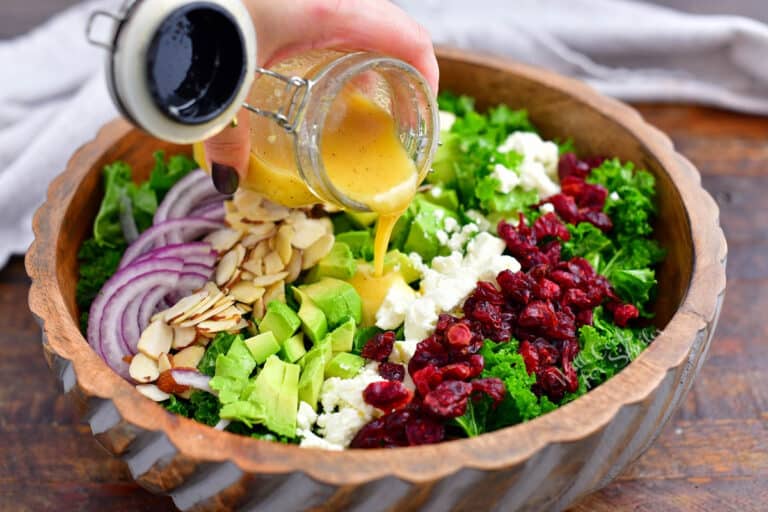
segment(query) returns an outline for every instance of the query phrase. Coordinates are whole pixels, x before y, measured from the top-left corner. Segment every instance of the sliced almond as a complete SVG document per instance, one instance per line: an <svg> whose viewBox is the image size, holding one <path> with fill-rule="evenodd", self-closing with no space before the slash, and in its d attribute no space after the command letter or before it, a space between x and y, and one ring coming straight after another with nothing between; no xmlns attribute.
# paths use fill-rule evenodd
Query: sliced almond
<svg viewBox="0 0 768 512"><path fill-rule="evenodd" d="M187 320L179 325L182 327L192 327L211 318L225 310L233 304L233 299L227 296L227 300L224 300L210 309L198 315Z"/></svg>
<svg viewBox="0 0 768 512"><path fill-rule="evenodd" d="M217 266L215 273L215 281L218 286L222 286L229 281L234 274L238 267L238 262L239 256L236 250L231 250L224 255Z"/></svg>
<svg viewBox="0 0 768 512"><path fill-rule="evenodd" d="M264 287L257 286L252 282L242 280L233 286L230 291L230 295L237 301L246 304L251 304L264 295L265 290Z"/></svg>
<svg viewBox="0 0 768 512"><path fill-rule="evenodd" d="M171 322L185 313L193 309L206 299L204 298L208 297L208 291L202 291L200 292L194 293L181 299L173 306L166 311L163 317L167 322Z"/></svg>
<svg viewBox="0 0 768 512"><path fill-rule="evenodd" d="M198 331L205 333L205 332L212 333L226 331L233 329L239 322L239 319L227 319L229 320L215 321L206 321L199 324L197 326Z"/></svg>
<svg viewBox="0 0 768 512"><path fill-rule="evenodd" d="M281 258L277 252L271 252L265 256L264 260L264 274L274 274L283 270L285 266Z"/></svg>
<svg viewBox="0 0 768 512"><path fill-rule="evenodd" d="M275 274L259 276L255 278L251 283L256 286L261 287L266 287L283 280L288 276L288 271L283 271Z"/></svg>
<svg viewBox="0 0 768 512"><path fill-rule="evenodd" d="M174 327L173 329L174 333L173 338L172 348L177 349L181 349L190 345L195 341L196 336L196 332L194 328L188 327Z"/></svg>
<svg viewBox="0 0 768 512"><path fill-rule="evenodd" d="M223 311L216 315L210 318L210 320L214 320L218 321L223 320L237 318L241 317L241 312L234 304Z"/></svg>
<svg viewBox="0 0 768 512"><path fill-rule="evenodd" d="M169 352L173 341L173 330L169 325L161 321L156 321L151 323L142 333L138 342L137 347L138 351L155 360L159 358L160 354Z"/></svg>
<svg viewBox="0 0 768 512"><path fill-rule="evenodd" d="M296 222L301 222L307 219L306 211L299 209L295 209L291 211L289 216L285 222L291 224L298 223Z"/></svg>
<svg viewBox="0 0 768 512"><path fill-rule="evenodd" d="M259 259L260 260L253 260L249 259L249 260L243 263L243 269L248 272L254 276L254 278L263 275L264 271L263 266L263 260Z"/></svg>
<svg viewBox="0 0 768 512"><path fill-rule="evenodd" d="M239 333L240 331L248 326L248 322L245 320L241 318L239 321L232 329L228 330L228 332L235 333Z"/></svg>
<svg viewBox="0 0 768 512"><path fill-rule="evenodd" d="M261 222L248 225L248 236L260 237L261 240L272 237L276 232L276 226L274 222L269 221L265 222Z"/></svg>
<svg viewBox="0 0 768 512"><path fill-rule="evenodd" d="M331 251L334 243L334 235L322 235L317 241L304 251L303 256L302 269L305 270L314 266L325 256Z"/></svg>
<svg viewBox="0 0 768 512"><path fill-rule="evenodd" d="M192 345L182 350L176 354L174 354L173 360L174 368L196 368L205 353L205 348L198 345Z"/></svg>
<svg viewBox="0 0 768 512"><path fill-rule="evenodd" d="M174 367L171 361L171 356L163 352L158 359L158 371L161 373Z"/></svg>
<svg viewBox="0 0 768 512"><path fill-rule="evenodd" d="M284 281L281 280L269 286L266 290L263 298L264 304L268 304L272 301L277 301L285 303L285 288Z"/></svg>
<svg viewBox="0 0 768 512"><path fill-rule="evenodd" d="M280 228L275 239L275 249L283 264L283 265L287 265L290 260L292 253L291 241L295 232L292 226L284 223Z"/></svg>
<svg viewBox="0 0 768 512"><path fill-rule="evenodd" d="M236 243L242 238L242 232L231 228L227 228L215 231L206 236L202 241L209 243L214 250L221 254L225 253L234 247Z"/></svg>
<svg viewBox="0 0 768 512"><path fill-rule="evenodd" d="M227 292L237 283L241 280L241 278L242 270L238 269L237 269L230 279L223 287Z"/></svg>
<svg viewBox="0 0 768 512"><path fill-rule="evenodd" d="M305 219L305 220L292 224L295 232L291 242L294 247L301 249L307 249L318 241L318 239L325 235L325 229L321 223L314 219Z"/></svg>
<svg viewBox="0 0 768 512"><path fill-rule="evenodd" d="M241 316L245 314L249 313L252 311L252 307L245 304L239 303L234 306L239 312Z"/></svg>
<svg viewBox="0 0 768 512"><path fill-rule="evenodd" d="M139 392L146 397L156 402L161 402L169 399L171 395L162 391L154 384L140 384L135 386L138 392Z"/></svg>
<svg viewBox="0 0 768 512"><path fill-rule="evenodd" d="M247 271L243 271L241 274L241 281L251 281L254 279L255 275L252 273Z"/></svg>
<svg viewBox="0 0 768 512"><path fill-rule="evenodd" d="M141 383L147 383L155 381L159 375L158 362L142 353L137 353L132 359L129 369L129 374L134 381Z"/></svg>
<svg viewBox="0 0 768 512"><path fill-rule="evenodd" d="M325 234L333 234L334 230L333 228L333 224L330 218L331 217L320 217L322 218L315 219L321 226L322 224Z"/></svg>
<svg viewBox="0 0 768 512"><path fill-rule="evenodd" d="M252 317L256 320L260 321L264 317L265 313L265 303L263 297L253 303Z"/></svg>
<svg viewBox="0 0 768 512"><path fill-rule="evenodd" d="M269 245L268 240L263 240L253 248L250 252L248 256L248 261L261 261L268 254L269 250Z"/></svg>
<svg viewBox="0 0 768 512"><path fill-rule="evenodd" d="M223 297L224 297L224 293L219 290L213 285L217 292L211 294L200 304L186 313L175 319L173 323L176 325L186 326L188 325L183 325L188 319L201 314L207 311Z"/></svg>
<svg viewBox="0 0 768 512"><path fill-rule="evenodd" d="M303 255L303 251L298 249L294 249L290 260L286 267L288 274L286 277L286 281L290 283L296 280L299 276L301 272L302 268Z"/></svg>

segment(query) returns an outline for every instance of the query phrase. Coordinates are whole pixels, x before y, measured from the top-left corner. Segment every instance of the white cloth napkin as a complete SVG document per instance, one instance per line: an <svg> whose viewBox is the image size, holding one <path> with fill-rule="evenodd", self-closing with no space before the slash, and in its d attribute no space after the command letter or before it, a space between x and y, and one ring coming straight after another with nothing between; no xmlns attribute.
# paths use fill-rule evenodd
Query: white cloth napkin
<svg viewBox="0 0 768 512"><path fill-rule="evenodd" d="M396 0L429 29L437 42L503 55L581 78L604 92L628 100L687 101L709 104L746 112L768 114L768 26L745 18L729 16L699 16L625 0ZM49 182L63 169L72 153L95 135L99 127L117 115L106 90L103 72L104 50L90 46L84 36L86 17L95 9L117 10L120 0L90 0L72 8L23 37L0 42L0 260L0 269L11 254L24 252L32 240L31 217L43 200Z"/></svg>

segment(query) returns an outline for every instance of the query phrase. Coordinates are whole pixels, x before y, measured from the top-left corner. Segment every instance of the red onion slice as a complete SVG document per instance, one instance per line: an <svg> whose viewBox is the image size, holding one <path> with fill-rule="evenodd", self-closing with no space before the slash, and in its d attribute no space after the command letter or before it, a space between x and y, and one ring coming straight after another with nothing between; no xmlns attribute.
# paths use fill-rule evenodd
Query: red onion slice
<svg viewBox="0 0 768 512"><path fill-rule="evenodd" d="M124 254L119 267L120 269L124 268L144 254L150 251L155 247L159 245L164 245L164 236L170 233L178 233L182 240L190 241L222 227L223 223L207 219L195 217L186 217L184 218L167 220L148 229L132 244L128 248Z"/></svg>
<svg viewBox="0 0 768 512"><path fill-rule="evenodd" d="M135 277L110 295L108 301L97 311L99 319L98 329L94 328L98 335L93 339L101 352L102 356L109 366L124 378L128 378L128 365L123 358L132 354L130 347L125 347L120 336L121 318L122 313L130 302L151 288L174 288L178 280L179 271L171 269L161 269L144 273ZM93 342L89 335L89 342ZM89 333L91 327L89 322Z"/></svg>
<svg viewBox="0 0 768 512"><path fill-rule="evenodd" d="M214 426L213 427L214 429L222 431L228 427L231 422L231 420L227 419L222 419Z"/></svg>
<svg viewBox="0 0 768 512"><path fill-rule="evenodd" d="M215 263L217 254L207 242L188 242L187 243L167 245L152 250L143 254L134 260L134 263L154 258L164 258L168 257L181 259L186 263L199 263L204 265L211 266Z"/></svg>
<svg viewBox="0 0 768 512"><path fill-rule="evenodd" d="M195 208L189 212L189 216L208 218L214 220L224 220L226 212L224 206L223 201L216 199L218 200L205 204L205 203Z"/></svg>
<svg viewBox="0 0 768 512"><path fill-rule="evenodd" d="M179 201L185 194L188 189L197 183L210 180L203 170L199 169L190 172L189 174L180 180L169 190L161 203L158 207L153 219L153 224L158 224L171 218L169 213L173 205Z"/></svg>
<svg viewBox="0 0 768 512"><path fill-rule="evenodd" d="M155 289L154 288L145 291L144 293L136 296L125 309L122 315L120 325L120 335L123 347L130 350L131 346L136 343L140 336L143 328L139 318L139 313L147 298Z"/></svg>
<svg viewBox="0 0 768 512"><path fill-rule="evenodd" d="M159 287L152 290L148 293L144 295L141 306L133 320L135 324L139 326L139 335L150 324L151 318L162 307L161 303L166 295L171 292L172 288L163 287ZM135 353L139 337L128 338L129 343L129 347L133 353ZM179 288L179 279L177 279L176 288Z"/></svg>
<svg viewBox="0 0 768 512"><path fill-rule="evenodd" d="M188 368L175 368L170 370L172 376L174 380L178 385L185 386L210 393L215 394L209 385L211 377L203 374L196 369Z"/></svg>

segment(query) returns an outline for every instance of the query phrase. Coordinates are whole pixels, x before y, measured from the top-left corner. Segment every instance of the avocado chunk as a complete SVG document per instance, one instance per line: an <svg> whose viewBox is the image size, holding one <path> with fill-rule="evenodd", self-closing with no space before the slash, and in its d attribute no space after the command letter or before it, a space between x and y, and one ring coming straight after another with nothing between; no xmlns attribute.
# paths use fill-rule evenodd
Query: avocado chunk
<svg viewBox="0 0 768 512"><path fill-rule="evenodd" d="M429 202L442 207L453 212L458 211L459 206L458 195L454 189L446 188L436 185L431 189L421 194L420 197Z"/></svg>
<svg viewBox="0 0 768 512"><path fill-rule="evenodd" d="M348 352L352 350L354 337L355 333L356 323L351 317L348 320L327 335L330 340L333 352Z"/></svg>
<svg viewBox="0 0 768 512"><path fill-rule="evenodd" d="M325 372L326 377L352 378L356 375L364 365L365 361L362 357L346 352L340 352L335 355L326 367Z"/></svg>
<svg viewBox="0 0 768 512"><path fill-rule="evenodd" d="M258 412L253 418L243 417L234 418L249 423L262 423L269 429L277 434L292 438L296 436L296 416L298 408L298 388L300 369L298 365L287 363L273 355L268 358L263 368L251 385L247 388L248 394L246 401L253 407L239 406L245 412ZM225 417L225 408L222 408L222 417Z"/></svg>
<svg viewBox="0 0 768 512"><path fill-rule="evenodd" d="M300 319L296 313L286 305L278 301L271 301L267 306L267 310L265 315L259 325L260 332L272 332L279 343L283 342L295 333L301 324Z"/></svg>
<svg viewBox="0 0 768 512"><path fill-rule="evenodd" d="M317 409L317 404L325 374L325 360L321 357L313 357L305 365L302 370L299 382L299 386L298 390L299 400L306 402L314 408L312 409Z"/></svg>
<svg viewBox="0 0 768 512"><path fill-rule="evenodd" d="M412 204L400 217L393 228L389 244L390 248L402 250L408 235L410 227L415 215L415 208Z"/></svg>
<svg viewBox="0 0 768 512"><path fill-rule="evenodd" d="M358 231L350 231L336 235L335 240L338 243L344 243L349 247L354 257L359 259L370 260L373 258L374 246L374 240L370 231L366 230L360 230Z"/></svg>
<svg viewBox="0 0 768 512"><path fill-rule="evenodd" d="M273 332L268 331L249 338L245 340L245 344L253 357L259 365L263 364L269 356L273 355L279 352L281 348L280 344L277 340Z"/></svg>
<svg viewBox="0 0 768 512"><path fill-rule="evenodd" d="M306 368L314 359L318 359L322 361L323 369L329 363L333 356L332 344L330 338L326 336L327 337L317 343L299 360L299 364L302 368Z"/></svg>
<svg viewBox="0 0 768 512"><path fill-rule="evenodd" d="M449 217L457 218L455 214L446 209L431 203L423 199L415 201L418 211L415 216L409 230L408 235L403 247L403 252L407 253L416 252L421 255L425 261L430 261L436 256L440 254L442 249L441 245L437 236L437 232L444 229L444 220Z"/></svg>
<svg viewBox="0 0 768 512"><path fill-rule="evenodd" d="M291 363L298 361L307 352L304 345L303 333L299 332L285 341L282 346L280 353L282 359Z"/></svg>
<svg viewBox="0 0 768 512"><path fill-rule="evenodd" d="M358 293L350 283L333 278L324 278L314 283L300 286L299 289L310 298L325 315L329 329L334 329L350 318L354 320L356 324L360 323L362 315L362 301Z"/></svg>
<svg viewBox="0 0 768 512"><path fill-rule="evenodd" d="M317 263L308 273L304 281L306 283L310 283L315 282L323 277L331 277L344 280L351 278L354 274L356 270L356 261L349 246L345 243L336 241L330 252Z"/></svg>
<svg viewBox="0 0 768 512"><path fill-rule="evenodd" d="M242 336L238 335L234 339L226 354L219 354L216 359L214 376L210 381L210 387L217 392L222 404L234 402L239 400L243 391L247 387L250 375L255 368L257 364L244 341Z"/></svg>
<svg viewBox="0 0 768 512"><path fill-rule="evenodd" d="M297 287L293 287L292 290L294 296L300 304L298 312L298 316L301 322L302 330L312 342L313 344L324 338L328 331L327 321L324 313L310 298Z"/></svg>
<svg viewBox="0 0 768 512"><path fill-rule="evenodd" d="M378 218L378 214L374 212L348 211L344 214L348 216L352 223L360 228L367 228L371 226L375 223Z"/></svg>
<svg viewBox="0 0 768 512"><path fill-rule="evenodd" d="M392 250L385 255L384 262L384 273L399 272L407 283L412 283L418 280L422 277L421 272L414 264L408 256L398 250Z"/></svg>

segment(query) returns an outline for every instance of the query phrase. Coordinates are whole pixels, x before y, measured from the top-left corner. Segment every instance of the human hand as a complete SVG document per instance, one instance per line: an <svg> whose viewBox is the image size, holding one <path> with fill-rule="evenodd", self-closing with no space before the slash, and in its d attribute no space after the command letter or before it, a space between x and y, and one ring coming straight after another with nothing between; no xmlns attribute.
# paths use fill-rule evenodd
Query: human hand
<svg viewBox="0 0 768 512"><path fill-rule="evenodd" d="M421 72L436 93L438 84L439 72L431 40L428 32L398 7L387 0L286 0L279 2L268 0L244 0L253 20L256 31L259 65L268 67L273 63L308 50L323 48L361 50L382 53L408 62ZM241 109L236 127L227 128L219 134L205 142L205 151L210 163L214 183L223 193L232 193L237 187L240 177L247 173L250 149L249 113Z"/></svg>

